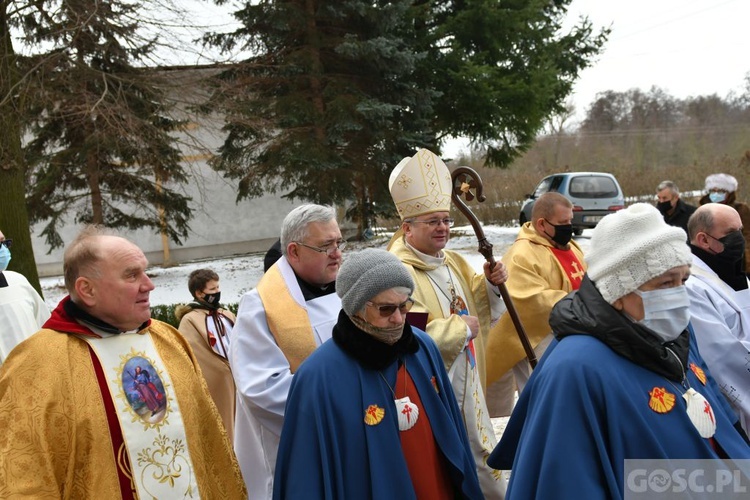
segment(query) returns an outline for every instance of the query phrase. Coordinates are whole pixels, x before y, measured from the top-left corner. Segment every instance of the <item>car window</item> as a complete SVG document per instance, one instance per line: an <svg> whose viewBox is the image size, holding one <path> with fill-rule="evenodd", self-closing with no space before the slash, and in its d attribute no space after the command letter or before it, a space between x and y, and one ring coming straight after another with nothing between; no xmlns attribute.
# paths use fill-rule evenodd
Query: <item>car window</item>
<svg viewBox="0 0 750 500"><path fill-rule="evenodd" d="M553 179L552 176L544 179L539 183L534 192L532 196L533 198L537 198L548 191Z"/></svg>
<svg viewBox="0 0 750 500"><path fill-rule="evenodd" d="M563 180L563 176L552 176L546 178L542 180L535 190L532 197L537 198L543 194L550 191L557 192Z"/></svg>
<svg viewBox="0 0 750 500"><path fill-rule="evenodd" d="M602 176L579 176L571 179L569 190L570 196L577 198L611 198L618 196L618 190L616 184L610 177Z"/></svg>

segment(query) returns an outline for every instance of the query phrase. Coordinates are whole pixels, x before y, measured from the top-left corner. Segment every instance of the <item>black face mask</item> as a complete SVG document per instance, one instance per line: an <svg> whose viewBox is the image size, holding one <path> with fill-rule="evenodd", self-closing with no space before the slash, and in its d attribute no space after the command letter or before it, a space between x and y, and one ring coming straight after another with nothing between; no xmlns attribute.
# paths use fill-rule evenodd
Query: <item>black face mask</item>
<svg viewBox="0 0 750 500"><path fill-rule="evenodd" d="M662 202L657 202L656 207L662 215L667 215L668 211L672 209L672 205L670 201L666 201Z"/></svg>
<svg viewBox="0 0 750 500"><path fill-rule="evenodd" d="M202 300L209 305L214 307L218 307L220 303L221 293L222 292L215 292L217 293L209 294L205 294Z"/></svg>
<svg viewBox="0 0 750 500"><path fill-rule="evenodd" d="M717 259L730 263L736 262L744 258L745 250L745 240L741 231L736 230L717 240L723 244L724 250L720 253L716 254Z"/></svg>
<svg viewBox="0 0 750 500"><path fill-rule="evenodd" d="M572 224L566 224L556 225L552 223L545 219L546 222L555 228L555 232L554 236L550 236L545 230L545 234L551 238L554 242L563 247L567 245L570 241L573 235L573 231Z"/></svg>
<svg viewBox="0 0 750 500"><path fill-rule="evenodd" d="M718 240L705 233L709 237L715 239L724 245L724 250L720 253L712 253L696 246L691 244L691 251L702 260L727 284L737 291L748 289L748 281L745 274L745 263L744 259L745 245L745 241L741 231L735 231Z"/></svg>

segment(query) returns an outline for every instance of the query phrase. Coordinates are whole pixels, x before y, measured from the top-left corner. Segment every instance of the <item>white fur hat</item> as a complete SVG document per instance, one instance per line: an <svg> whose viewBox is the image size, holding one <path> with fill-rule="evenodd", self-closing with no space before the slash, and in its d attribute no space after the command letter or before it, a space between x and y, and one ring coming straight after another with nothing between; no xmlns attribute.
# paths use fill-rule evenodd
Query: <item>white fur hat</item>
<svg viewBox="0 0 750 500"><path fill-rule="evenodd" d="M395 167L389 178L389 189L398 212L402 220L420 215L436 212L450 212L451 202L452 182L450 172L445 164L437 155L426 149L421 149L412 157L406 157Z"/></svg>
<svg viewBox="0 0 750 500"><path fill-rule="evenodd" d="M660 212L650 204L638 203L603 218L593 231L589 251L585 257L588 267L587 274L607 302L612 304L619 298L632 292L646 282L675 267L692 263L691 251L686 243L687 236L681 228L666 224Z"/></svg>
<svg viewBox="0 0 750 500"><path fill-rule="evenodd" d="M738 183L735 177L731 175L722 173L712 174L706 177L705 182L705 190L709 191L712 189L718 189L726 191L730 193L737 191Z"/></svg>

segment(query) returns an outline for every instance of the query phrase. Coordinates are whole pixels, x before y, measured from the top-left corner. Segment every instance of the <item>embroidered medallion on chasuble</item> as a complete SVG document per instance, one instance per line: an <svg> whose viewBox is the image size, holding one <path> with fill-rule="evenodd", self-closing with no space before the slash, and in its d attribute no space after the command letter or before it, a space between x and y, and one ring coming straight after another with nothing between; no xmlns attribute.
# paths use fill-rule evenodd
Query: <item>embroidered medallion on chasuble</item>
<svg viewBox="0 0 750 500"><path fill-rule="evenodd" d="M121 432L130 470L120 471L131 478L139 498L199 498L199 492L185 434L181 410L174 394L172 380L152 340L149 332L142 334L126 334L104 338L79 337L88 343L101 366L103 379L112 401ZM124 463L118 452L118 464L122 467Z"/></svg>
<svg viewBox="0 0 750 500"><path fill-rule="evenodd" d="M406 157L394 168L389 179L389 189L398 212L402 220L424 214L436 212L449 212L451 205L452 182L450 172L444 162L432 152L426 149L421 149L412 157Z"/></svg>

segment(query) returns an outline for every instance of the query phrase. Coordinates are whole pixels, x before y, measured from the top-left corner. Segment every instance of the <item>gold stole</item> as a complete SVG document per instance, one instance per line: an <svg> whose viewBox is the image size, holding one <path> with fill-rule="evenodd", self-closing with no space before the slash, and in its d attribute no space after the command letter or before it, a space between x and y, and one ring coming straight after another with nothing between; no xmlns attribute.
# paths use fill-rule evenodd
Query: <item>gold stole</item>
<svg viewBox="0 0 750 500"><path fill-rule="evenodd" d="M257 290L264 307L269 330L289 363L291 373L295 373L299 366L317 347L310 320L307 310L295 300L290 291L278 263L268 270L257 286Z"/></svg>

